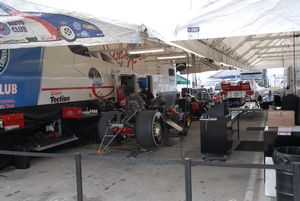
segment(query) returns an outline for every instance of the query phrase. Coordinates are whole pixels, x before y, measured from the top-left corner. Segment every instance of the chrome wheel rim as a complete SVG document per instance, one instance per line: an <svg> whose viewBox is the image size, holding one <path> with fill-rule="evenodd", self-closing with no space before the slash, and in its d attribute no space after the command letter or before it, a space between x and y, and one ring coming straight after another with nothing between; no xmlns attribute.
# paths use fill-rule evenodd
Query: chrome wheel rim
<svg viewBox="0 0 300 201"><path fill-rule="evenodd" d="M187 127L189 127L191 126L191 123L192 121L190 116L188 116L186 122L187 120L187 125L186 123Z"/></svg>
<svg viewBox="0 0 300 201"><path fill-rule="evenodd" d="M156 143L159 144L162 140L163 136L162 131L162 127L160 122L157 118L153 123L153 137Z"/></svg>

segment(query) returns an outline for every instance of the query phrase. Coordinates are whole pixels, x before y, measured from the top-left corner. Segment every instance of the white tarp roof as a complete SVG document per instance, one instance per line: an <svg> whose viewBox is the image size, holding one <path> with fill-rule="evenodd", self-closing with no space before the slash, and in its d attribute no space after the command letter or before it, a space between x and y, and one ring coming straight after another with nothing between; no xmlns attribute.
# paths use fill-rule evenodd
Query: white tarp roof
<svg viewBox="0 0 300 201"><path fill-rule="evenodd" d="M221 0L216 0L199 8L190 13L186 19L183 19L181 23L177 25L174 40L202 39L251 35L271 33L296 31L300 30L300 0L226 0L228 1ZM188 27L199 27L199 32L191 32L197 30L188 30Z"/></svg>
<svg viewBox="0 0 300 201"><path fill-rule="evenodd" d="M56 1L50 0L0 0L0 1L11 5L22 11L32 11L33 7L37 12L56 12L70 15L97 25L99 28L101 23L112 27L100 29L107 38L101 37L94 40L88 39L84 43L119 43L138 42L142 39L139 30L139 26L122 23L117 20L122 20L129 23L138 24L145 24L149 34L165 41L178 41L177 44L199 54L212 59L218 62L224 62L231 65L239 67L239 63L249 60L257 51L252 47L263 48L258 46L260 44L266 46L269 42L262 42L262 43L244 41L247 35L252 35L272 33L276 36L276 33L287 33L291 31L300 31L300 0L294 0L211 0L192 0L188 1L184 0L151 0L132 0L128 1L118 0L112 0L103 2L98 0L87 0L83 1L65 0ZM245 66L249 64L254 65L259 61L262 64L267 67L270 62L268 60L264 64L260 57L257 61L250 60ZM208 40L201 43L193 41L180 41L178 40L197 39L206 39L211 38L212 43ZM241 40L231 39L224 39L224 37L232 37L239 36ZM30 3L38 3L30 6L23 6L24 2ZM61 40L50 44L55 45L65 43ZM84 39L79 39L72 43L80 42ZM114 21L110 20L102 20L107 18L115 19ZM278 67L278 61L273 65ZM237 62L230 62L234 60L238 58ZM153 28L156 32L152 31L149 27ZM41 7L36 4L42 5L47 7ZM194 27L194 29L187 29L190 27ZM223 42L225 45L218 45ZM269 46L274 46L272 42ZM212 38L221 38L216 40Z"/></svg>
<svg viewBox="0 0 300 201"><path fill-rule="evenodd" d="M242 0L238 1L234 0L210 0L212 1L202 5L188 14L189 16L178 23L173 40L178 44L184 47L192 49L197 52L216 61L223 62L241 68L270 68L287 67L293 64L293 44L299 45L299 39L293 42L294 38L299 36L300 24L300 0ZM296 53L299 51L296 47Z"/></svg>
<svg viewBox="0 0 300 201"><path fill-rule="evenodd" d="M32 3L22 0L0 0L0 45L1 49L40 46L70 45L71 44L99 44L122 43L141 43L145 35L143 32L145 31L145 27L126 23L114 20L110 20L91 15L83 14L79 12L69 11L64 11L59 9L51 8ZM71 3L77 3L75 0Z"/></svg>

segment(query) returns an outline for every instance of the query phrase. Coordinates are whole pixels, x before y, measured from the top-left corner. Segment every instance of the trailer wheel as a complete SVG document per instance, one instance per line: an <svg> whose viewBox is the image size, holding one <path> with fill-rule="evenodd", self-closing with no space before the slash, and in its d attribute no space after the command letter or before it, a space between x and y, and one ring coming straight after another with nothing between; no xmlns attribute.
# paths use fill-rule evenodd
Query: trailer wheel
<svg viewBox="0 0 300 201"><path fill-rule="evenodd" d="M114 120L116 114L118 114L118 112L114 111L110 111L105 113L104 113L99 120L97 128L97 132L100 142L103 140L104 140L103 142L104 145L107 145L112 138L113 137L107 137L104 139L104 136L107 129L108 128L107 135L112 135L113 133L112 129L108 129L109 122ZM119 142L120 142L120 138L117 136L114 140L111 145L115 144Z"/></svg>
<svg viewBox="0 0 300 201"><path fill-rule="evenodd" d="M135 132L137 141L140 146L146 148L157 147L163 142L165 134L165 128L163 119L161 113L157 111L153 110L149 110L147 111L143 111L138 114L135 125Z"/></svg>

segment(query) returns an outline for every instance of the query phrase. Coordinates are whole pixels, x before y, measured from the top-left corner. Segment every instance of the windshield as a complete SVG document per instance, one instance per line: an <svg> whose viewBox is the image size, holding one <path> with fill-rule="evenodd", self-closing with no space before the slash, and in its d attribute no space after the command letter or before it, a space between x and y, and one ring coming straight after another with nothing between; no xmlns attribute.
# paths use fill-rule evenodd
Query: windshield
<svg viewBox="0 0 300 201"><path fill-rule="evenodd" d="M255 89L260 88L260 87L255 81L253 84Z"/></svg>
<svg viewBox="0 0 300 201"><path fill-rule="evenodd" d="M241 73L240 78L242 80L255 80L256 83L260 86L264 86L264 77L262 72L252 72L248 73Z"/></svg>
<svg viewBox="0 0 300 201"><path fill-rule="evenodd" d="M259 72L257 73L241 73L240 78L242 80L252 80L263 79L263 74Z"/></svg>
<svg viewBox="0 0 300 201"><path fill-rule="evenodd" d="M204 85L202 86L209 86L213 88L216 84L220 82L221 81L213 80L208 80L202 84Z"/></svg>
<svg viewBox="0 0 300 201"><path fill-rule="evenodd" d="M215 86L215 90L221 90L222 88L221 89L221 84L219 83L218 82Z"/></svg>

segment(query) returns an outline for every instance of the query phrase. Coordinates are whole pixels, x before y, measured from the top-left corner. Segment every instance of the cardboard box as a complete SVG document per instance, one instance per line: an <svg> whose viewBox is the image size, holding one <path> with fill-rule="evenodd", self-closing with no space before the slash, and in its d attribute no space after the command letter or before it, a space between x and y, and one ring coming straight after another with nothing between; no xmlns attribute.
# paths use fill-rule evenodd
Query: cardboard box
<svg viewBox="0 0 300 201"><path fill-rule="evenodd" d="M279 110L275 111L268 111L268 118L267 125L270 127L291 127L295 126L295 122L294 111L290 111Z"/></svg>

